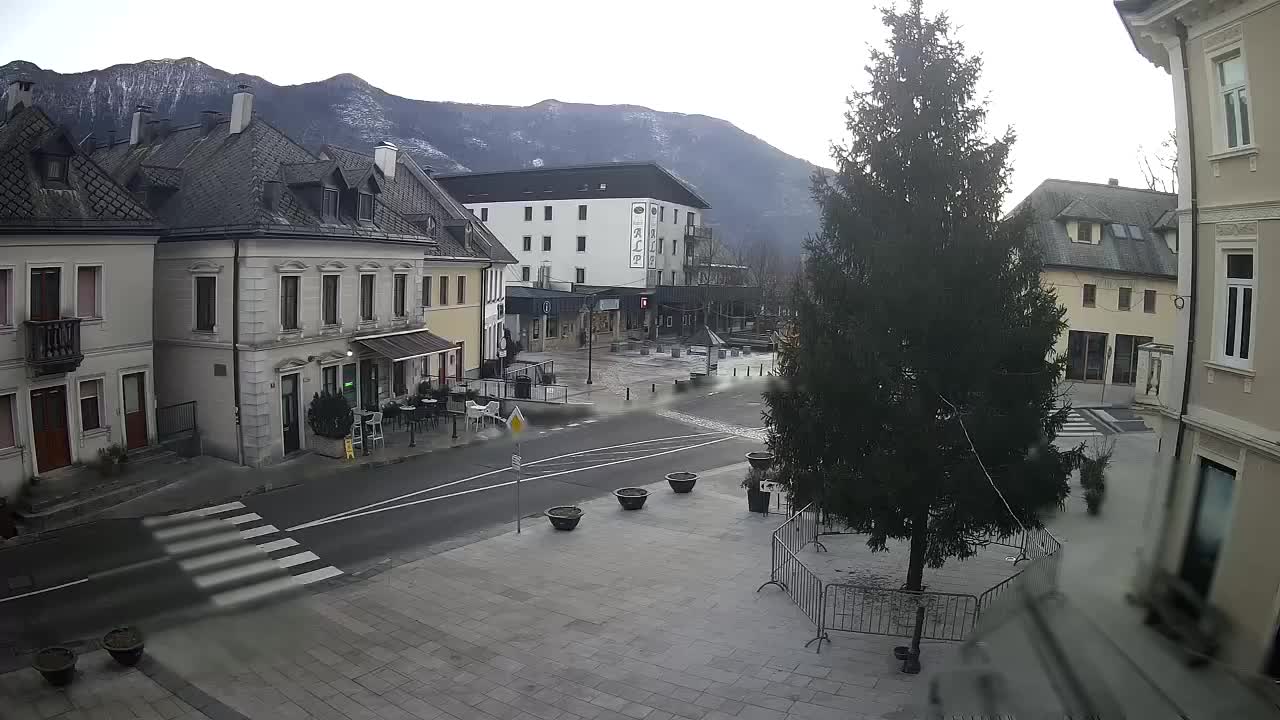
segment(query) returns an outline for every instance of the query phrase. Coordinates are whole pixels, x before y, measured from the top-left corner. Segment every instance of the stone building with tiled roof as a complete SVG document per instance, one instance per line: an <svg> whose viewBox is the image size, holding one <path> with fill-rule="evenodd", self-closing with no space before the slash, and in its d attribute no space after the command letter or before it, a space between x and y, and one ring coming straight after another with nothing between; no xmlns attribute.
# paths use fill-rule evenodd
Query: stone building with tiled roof
<svg viewBox="0 0 1280 720"><path fill-rule="evenodd" d="M1150 342L1172 343L1174 333L1178 237L1175 223L1169 220L1178 202L1174 194L1107 184L1048 179L1017 206L1030 212L1030 230L1045 259L1044 283L1056 289L1059 302L1066 308L1068 329L1059 340L1057 351L1067 357L1067 381L1133 386L1138 377L1138 347Z"/></svg>
<svg viewBox="0 0 1280 720"><path fill-rule="evenodd" d="M97 451L115 443L136 450L154 444L156 438L153 389L152 260L160 227L151 211L90 158L89 147L79 146L33 102L33 83L19 80L7 87L5 113L0 118L0 497L14 501L28 478L52 473L73 464L98 461Z"/></svg>
<svg viewBox="0 0 1280 720"><path fill-rule="evenodd" d="M207 110L199 121L178 127L141 106L134 114L127 139L96 148L91 157L138 198L164 225L155 261L157 390L161 403L198 402L205 451L252 465L274 462L301 449L318 447L302 419L313 393L324 390L344 393L353 405L374 409L415 392L421 380L440 383L476 375L484 362L494 359L501 318L485 318L486 307L500 308L502 265L513 260L497 241L408 157L386 142L367 154L329 146L314 154L253 112L253 94L244 88L234 96L230 116Z"/></svg>

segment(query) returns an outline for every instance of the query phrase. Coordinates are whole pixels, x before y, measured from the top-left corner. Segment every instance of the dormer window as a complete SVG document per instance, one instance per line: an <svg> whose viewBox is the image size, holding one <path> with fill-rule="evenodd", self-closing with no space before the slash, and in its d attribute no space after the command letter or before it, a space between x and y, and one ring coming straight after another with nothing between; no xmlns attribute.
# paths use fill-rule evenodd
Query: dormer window
<svg viewBox="0 0 1280 720"><path fill-rule="evenodd" d="M358 220L372 222L374 218L374 199L372 194L365 192L360 192L358 196Z"/></svg>
<svg viewBox="0 0 1280 720"><path fill-rule="evenodd" d="M327 220L333 220L337 219L339 212L339 192L335 189L324 188L322 191L322 210L323 218Z"/></svg>
<svg viewBox="0 0 1280 720"><path fill-rule="evenodd" d="M50 155L44 157L43 178L45 182L66 183L68 176L68 165L66 157Z"/></svg>

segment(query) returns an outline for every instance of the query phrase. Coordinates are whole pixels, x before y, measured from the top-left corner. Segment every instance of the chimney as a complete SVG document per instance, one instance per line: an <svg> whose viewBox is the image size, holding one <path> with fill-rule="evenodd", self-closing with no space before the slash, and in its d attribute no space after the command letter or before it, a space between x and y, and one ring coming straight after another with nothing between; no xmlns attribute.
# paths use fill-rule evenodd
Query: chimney
<svg viewBox="0 0 1280 720"><path fill-rule="evenodd" d="M32 106L32 89L35 83L30 80L16 79L9 82L7 96L6 117L12 117L19 108Z"/></svg>
<svg viewBox="0 0 1280 720"><path fill-rule="evenodd" d="M145 121L143 132L142 141L148 143L155 141L159 138L159 131L160 121L155 119Z"/></svg>
<svg viewBox="0 0 1280 720"><path fill-rule="evenodd" d="M1107 184L1113 187L1119 187L1119 182L1117 178L1109 178Z"/></svg>
<svg viewBox="0 0 1280 720"><path fill-rule="evenodd" d="M387 179L391 179L395 178L398 149L394 144L385 141L379 143L374 150L374 163Z"/></svg>
<svg viewBox="0 0 1280 720"><path fill-rule="evenodd" d="M234 135L242 133L251 123L253 111L253 95L250 86L245 83L238 86L239 91L233 95L233 100L230 123L230 134Z"/></svg>
<svg viewBox="0 0 1280 720"><path fill-rule="evenodd" d="M151 106L144 104L139 104L133 114L130 132L130 145L137 145L145 140L143 135L151 113Z"/></svg>
<svg viewBox="0 0 1280 720"><path fill-rule="evenodd" d="M201 123L204 134L207 135L213 131L222 117L220 111L211 109L201 111Z"/></svg>
<svg viewBox="0 0 1280 720"><path fill-rule="evenodd" d="M264 182L262 198L262 203L265 209L272 211L276 211L279 201L283 184L277 180L268 180Z"/></svg>
<svg viewBox="0 0 1280 720"><path fill-rule="evenodd" d="M117 132L115 129L108 129L108 138L107 147L113 146L116 142L117 136L116 138Z"/></svg>
<svg viewBox="0 0 1280 720"><path fill-rule="evenodd" d="M158 139L165 139L170 135L172 128L171 119L166 117L160 120L158 128Z"/></svg>

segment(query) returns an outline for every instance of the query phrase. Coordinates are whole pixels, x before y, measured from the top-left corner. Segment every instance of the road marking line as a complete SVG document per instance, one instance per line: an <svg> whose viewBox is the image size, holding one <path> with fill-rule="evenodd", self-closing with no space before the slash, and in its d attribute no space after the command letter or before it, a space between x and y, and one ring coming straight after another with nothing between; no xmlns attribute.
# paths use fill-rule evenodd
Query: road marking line
<svg viewBox="0 0 1280 720"><path fill-rule="evenodd" d="M154 537L161 542L165 542L200 533L225 527L225 523L219 520L204 520L188 524L172 527L168 527L153 531Z"/></svg>
<svg viewBox="0 0 1280 720"><path fill-rule="evenodd" d="M225 521L236 525L240 525L249 522L262 519L260 515L253 512L225 519Z"/></svg>
<svg viewBox="0 0 1280 720"><path fill-rule="evenodd" d="M299 582L303 585L307 585L316 582L341 575L344 573L335 567L331 566L315 570L295 576L291 576L293 580Z"/></svg>
<svg viewBox="0 0 1280 720"><path fill-rule="evenodd" d="M279 565L273 560L267 559L193 577L196 585L202 589L206 589L266 574L280 571Z"/></svg>
<svg viewBox="0 0 1280 720"><path fill-rule="evenodd" d="M579 423L571 423L566 426L571 428L580 426L579 425Z"/></svg>
<svg viewBox="0 0 1280 720"><path fill-rule="evenodd" d="M89 581L87 577L50 587L36 590L4 598L0 598L0 603L6 602L57 590L87 582Z"/></svg>
<svg viewBox="0 0 1280 720"><path fill-rule="evenodd" d="M437 501L488 490L497 489L515 484L515 480L457 492L440 496L430 497L403 503L319 520L289 528L289 532L357 518L386 511L406 508L414 505ZM611 461L597 465L560 471L543 475L532 476L523 482L565 475L663 455L739 438L735 435L728 435L711 441L690 446L659 452L644 456ZM504 468L489 474L506 471L510 468Z"/></svg>
<svg viewBox="0 0 1280 720"><path fill-rule="evenodd" d="M264 525L247 530L240 531L240 536L245 539L251 539L265 535L269 535L280 531L273 525Z"/></svg>
<svg viewBox="0 0 1280 720"><path fill-rule="evenodd" d="M144 518L142 522L145 527L149 527L189 518L198 518L227 511L243 509L244 505L236 500L221 505L162 516L153 516Z"/></svg>
<svg viewBox="0 0 1280 720"><path fill-rule="evenodd" d="M230 549L216 552L180 561L179 566L185 571L189 573L218 565L223 563L250 557L259 557L263 554L255 545L240 545Z"/></svg>
<svg viewBox="0 0 1280 720"><path fill-rule="evenodd" d="M285 532L312 527L330 520L420 495L508 471L508 466L498 469L415 491L330 515L316 520L286 528ZM634 446L649 443L704 437L712 435L727 435L720 432L703 432L685 435L651 439L573 452L524 463L525 468L560 459L601 451Z"/></svg>
<svg viewBox="0 0 1280 720"><path fill-rule="evenodd" d="M319 560L319 556L309 551L305 551L300 553L277 559L276 561L282 568L287 568L302 564Z"/></svg>
<svg viewBox="0 0 1280 720"><path fill-rule="evenodd" d="M265 552L272 552L290 547L298 546L298 542L290 538L280 539L256 546Z"/></svg>

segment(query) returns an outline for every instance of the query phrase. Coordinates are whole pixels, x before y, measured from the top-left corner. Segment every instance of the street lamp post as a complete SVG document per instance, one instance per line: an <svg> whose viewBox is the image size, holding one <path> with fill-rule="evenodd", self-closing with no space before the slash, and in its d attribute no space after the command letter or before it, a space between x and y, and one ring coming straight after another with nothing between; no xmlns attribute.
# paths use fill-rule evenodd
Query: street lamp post
<svg viewBox="0 0 1280 720"><path fill-rule="evenodd" d="M591 302L588 306L588 325L587 329L588 343L588 376L585 384L593 385L592 372L593 339L594 331L593 315L595 306L595 298L593 295Z"/></svg>

